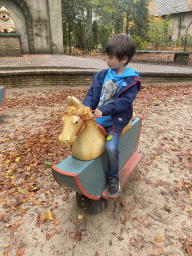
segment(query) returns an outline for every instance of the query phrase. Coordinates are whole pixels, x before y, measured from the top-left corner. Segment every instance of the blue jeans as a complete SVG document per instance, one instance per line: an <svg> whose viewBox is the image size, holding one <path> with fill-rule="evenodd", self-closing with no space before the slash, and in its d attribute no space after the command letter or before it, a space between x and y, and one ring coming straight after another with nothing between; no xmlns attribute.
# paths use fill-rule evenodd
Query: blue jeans
<svg viewBox="0 0 192 256"><path fill-rule="evenodd" d="M112 135L112 137L111 139L106 141L106 146L105 148L107 156L108 164L108 170L106 175L108 180L109 176L111 178L119 178L119 152L118 145L120 134L121 133L112 133L112 126L108 126L110 127L105 127L106 130L108 135Z"/></svg>

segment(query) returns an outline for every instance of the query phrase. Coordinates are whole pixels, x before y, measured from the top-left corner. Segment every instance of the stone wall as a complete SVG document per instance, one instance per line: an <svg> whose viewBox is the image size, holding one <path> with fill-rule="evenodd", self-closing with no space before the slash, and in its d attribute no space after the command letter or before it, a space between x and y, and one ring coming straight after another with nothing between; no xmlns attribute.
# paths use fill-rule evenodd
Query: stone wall
<svg viewBox="0 0 192 256"><path fill-rule="evenodd" d="M171 22L171 24L170 24L173 35L172 36L172 40L175 40L182 36L184 36L186 35L186 31L189 25L192 20L192 11L190 12L182 13L172 14L170 18ZM192 24L189 28L188 33L188 35L192 36Z"/></svg>
<svg viewBox="0 0 192 256"><path fill-rule="evenodd" d="M12 33L0 33L0 57L11 56L21 56L20 36L18 35L20 34Z"/></svg>
<svg viewBox="0 0 192 256"><path fill-rule="evenodd" d="M65 86L69 87L84 86L91 86L93 81L93 77L95 73L94 71L81 74L82 70L80 73L76 72L77 73L68 74L64 72L46 72L36 71L35 73L29 72L23 72L12 74L0 74L0 86L5 86L5 88L18 87L25 87L48 86ZM141 75L141 79L142 85L153 85L164 84L166 85L176 83L191 82L192 76L190 75L179 76L175 75L169 75L165 76L159 75L160 76L154 75L148 74L150 75Z"/></svg>
<svg viewBox="0 0 192 256"><path fill-rule="evenodd" d="M52 53L64 53L63 46L63 32L62 23L61 4L61 0L48 0L48 6L50 22L51 35Z"/></svg>
<svg viewBox="0 0 192 256"><path fill-rule="evenodd" d="M10 12L10 16L13 20L17 31L20 35L21 43L21 50L23 54L29 53L31 54L36 53L40 54L44 53L51 54L49 53L59 54L63 54L63 32L62 28L61 5L61 0L4 0L0 0L0 7L5 6Z"/></svg>
<svg viewBox="0 0 192 256"><path fill-rule="evenodd" d="M39 73L38 72L35 74L6 75L4 76L0 75L0 86L5 86L5 88L12 87L23 87L44 86L56 86L60 85L73 87L76 86L91 86L92 84L93 79L93 75L89 74L88 75L80 74L61 74L63 73L58 74L54 73L50 74L49 73L45 74Z"/></svg>
<svg viewBox="0 0 192 256"><path fill-rule="evenodd" d="M64 53L63 48L63 32L62 28L61 5L61 0L25 0L26 3L29 8L33 21L34 44L35 46L35 53L50 53L59 54Z"/></svg>

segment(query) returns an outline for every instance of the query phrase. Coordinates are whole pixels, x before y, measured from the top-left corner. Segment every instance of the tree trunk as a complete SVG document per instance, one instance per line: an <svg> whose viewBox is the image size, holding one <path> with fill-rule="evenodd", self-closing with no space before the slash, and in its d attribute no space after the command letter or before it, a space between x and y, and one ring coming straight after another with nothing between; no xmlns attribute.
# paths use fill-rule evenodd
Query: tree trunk
<svg viewBox="0 0 192 256"><path fill-rule="evenodd" d="M191 21L188 26L186 32L184 46L184 52L186 50L187 44L187 36L189 28L192 23L192 21Z"/></svg>
<svg viewBox="0 0 192 256"><path fill-rule="evenodd" d="M68 30L69 28L68 34L69 48L69 55L71 55L71 25L69 22L69 25Z"/></svg>

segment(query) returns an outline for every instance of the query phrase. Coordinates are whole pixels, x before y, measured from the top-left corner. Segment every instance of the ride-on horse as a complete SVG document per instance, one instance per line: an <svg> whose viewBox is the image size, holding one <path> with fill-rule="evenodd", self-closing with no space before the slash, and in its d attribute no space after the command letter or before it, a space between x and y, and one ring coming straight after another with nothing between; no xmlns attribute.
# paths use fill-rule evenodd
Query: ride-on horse
<svg viewBox="0 0 192 256"><path fill-rule="evenodd" d="M97 213L107 207L109 202L108 191L106 187L107 157L106 158L105 148L106 138L107 134L105 130L97 125L95 117L90 109L82 104L80 102L77 98L68 96L67 101L68 106L66 110L66 113L62 119L63 121L63 129L59 139L63 146L72 146L72 155L65 159L57 165L52 166L53 176L58 183L76 191L76 197L78 206L83 209L92 214ZM120 167L119 174L121 190L124 185L142 157L141 153L136 152L140 135L141 125L141 119L134 116L129 123L123 130L122 135L119 140L119 163Z"/></svg>

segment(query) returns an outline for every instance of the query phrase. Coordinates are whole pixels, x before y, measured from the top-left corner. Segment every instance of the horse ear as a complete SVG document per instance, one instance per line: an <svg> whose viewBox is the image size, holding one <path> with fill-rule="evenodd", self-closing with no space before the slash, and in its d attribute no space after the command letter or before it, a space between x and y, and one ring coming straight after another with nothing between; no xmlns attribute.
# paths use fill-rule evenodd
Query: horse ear
<svg viewBox="0 0 192 256"><path fill-rule="evenodd" d="M72 96L71 99L71 104L75 106L76 107L78 107L82 105L81 103L76 97Z"/></svg>
<svg viewBox="0 0 192 256"><path fill-rule="evenodd" d="M69 96L68 96L66 100L67 101L67 105L70 106L72 105L71 98L73 97Z"/></svg>

